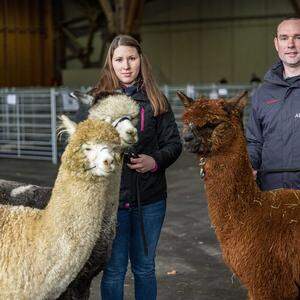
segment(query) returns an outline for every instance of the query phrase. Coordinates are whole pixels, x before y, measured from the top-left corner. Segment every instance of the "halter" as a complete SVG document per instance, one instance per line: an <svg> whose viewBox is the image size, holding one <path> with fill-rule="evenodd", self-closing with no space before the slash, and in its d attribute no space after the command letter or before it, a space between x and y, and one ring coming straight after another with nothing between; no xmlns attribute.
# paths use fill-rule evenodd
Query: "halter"
<svg viewBox="0 0 300 300"><path fill-rule="evenodd" d="M131 118L130 116L123 116L121 117L116 119L112 124L113 127L114 125L115 129L118 125L120 123L125 120L129 120L130 122Z"/></svg>
<svg viewBox="0 0 300 300"><path fill-rule="evenodd" d="M200 157L199 164L198 164L200 168L199 175L200 173L200 178L203 179L204 179L205 175L204 167L206 162L205 160L206 159L202 157L201 159Z"/></svg>
<svg viewBox="0 0 300 300"><path fill-rule="evenodd" d="M199 164L198 164L200 168L199 175L200 173L200 178L203 179L204 179L205 175L204 167L206 162L204 157L201 157L199 161ZM195 137L199 137L199 131L197 127L192 123L188 123L190 124L188 126L192 133Z"/></svg>
<svg viewBox="0 0 300 300"><path fill-rule="evenodd" d="M188 126L192 133L197 137L198 137L199 131L196 126L192 123L189 123Z"/></svg>

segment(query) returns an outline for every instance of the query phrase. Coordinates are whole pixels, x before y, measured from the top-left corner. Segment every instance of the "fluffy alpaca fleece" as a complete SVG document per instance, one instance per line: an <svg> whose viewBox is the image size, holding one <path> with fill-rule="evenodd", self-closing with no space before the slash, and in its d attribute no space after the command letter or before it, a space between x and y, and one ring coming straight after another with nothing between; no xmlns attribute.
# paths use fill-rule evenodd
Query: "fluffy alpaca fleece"
<svg viewBox="0 0 300 300"><path fill-rule="evenodd" d="M114 93L107 96L99 99L99 97L95 98L97 99L93 106L89 110L89 118L96 119L103 118L103 116L109 116L113 121L122 117L125 115L130 116L132 121L133 125L136 125L138 120L139 108L136 102L129 97L123 94ZM113 101L113 106L112 104Z"/></svg>
<svg viewBox="0 0 300 300"><path fill-rule="evenodd" d="M138 139L136 125L138 121L139 107L137 103L129 97L123 94L115 92L103 92L99 93L95 96L77 91L75 91L69 94L81 104L84 104L78 112L78 119L81 120L86 117L86 110L88 106L88 118L102 120L110 123L118 130L121 140L121 145L125 148L130 147L137 142Z"/></svg>
<svg viewBox="0 0 300 300"><path fill-rule="evenodd" d="M116 168L114 172L106 177L93 175L91 171L87 170L88 164L82 149L83 143L102 143L114 148L120 148L120 139L116 130L106 122L88 120L78 125L76 131L71 137L68 145L62 157L62 161L48 206L43 210L20 206L0 205L0 234L1 238L0 255L0 299L55 299L61 294L75 277L89 257L98 238L103 217L104 208L109 204L117 210L121 164L116 163Z"/></svg>
<svg viewBox="0 0 300 300"><path fill-rule="evenodd" d="M99 238L88 260L75 279L69 286L65 292L59 297L60 300L89 299L89 294L90 286L92 279L102 271L110 255L111 251L112 241L115 235L116 217L117 211L115 207L108 204L105 208L102 221L101 229L99 234L101 238ZM127 96L119 93L102 93L95 97L75 91L72 95L75 99L91 107L89 110L90 113L89 118L100 120L105 120L110 123L112 123L122 117L128 116L133 125L137 125L139 109L137 103ZM21 205L39 208L45 207L51 195L51 188L47 187L28 186L27 184L16 183L12 184L12 182L1 180L0 185L1 190L6 195L0 199L0 203L16 205ZM136 131L128 120L116 127L121 139L121 146L125 147L137 140L137 135ZM112 190L118 194L119 181L112 184ZM21 187L13 197L13 189Z"/></svg>
<svg viewBox="0 0 300 300"><path fill-rule="evenodd" d="M300 299L299 287L300 283L300 191L294 190L282 189L266 192L260 191L253 178L251 167L247 152L241 121L241 114L246 101L240 96L230 101L200 99L194 102L184 95L180 94L186 108L183 118L184 125L183 136L186 148L205 160L204 170L205 176L205 188L211 220L222 249L223 258L230 268L239 278L248 290L248 298L254 300L285 300Z"/></svg>

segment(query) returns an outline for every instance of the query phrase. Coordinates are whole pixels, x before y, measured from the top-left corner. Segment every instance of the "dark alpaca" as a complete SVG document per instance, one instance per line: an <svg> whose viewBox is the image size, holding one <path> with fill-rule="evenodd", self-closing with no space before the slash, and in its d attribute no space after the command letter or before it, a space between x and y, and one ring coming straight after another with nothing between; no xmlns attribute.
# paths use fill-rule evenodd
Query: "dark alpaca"
<svg viewBox="0 0 300 300"><path fill-rule="evenodd" d="M204 179L210 217L222 250L224 261L238 277L248 290L248 298L254 300L290 300L299 299L300 268L300 191L283 189L266 192L260 191L254 180L250 163L247 152L245 139L241 123L241 114L246 103L245 94L227 101L223 100L211 100L203 98L194 101L183 94L178 93L185 107L183 118L184 127L183 132L183 138L186 149L197 154L204 172Z"/></svg>

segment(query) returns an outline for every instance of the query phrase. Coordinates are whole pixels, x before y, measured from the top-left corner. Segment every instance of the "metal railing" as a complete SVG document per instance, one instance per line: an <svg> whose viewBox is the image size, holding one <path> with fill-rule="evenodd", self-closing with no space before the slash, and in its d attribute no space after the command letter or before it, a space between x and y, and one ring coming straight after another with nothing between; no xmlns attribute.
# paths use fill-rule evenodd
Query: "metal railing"
<svg viewBox="0 0 300 300"><path fill-rule="evenodd" d="M79 106L69 95L70 89L66 88L29 88L25 89L17 88L0 89L0 157L50 160L56 164L58 156L62 150L62 145L57 142L56 132L57 122L57 116L63 113L71 115L75 113ZM203 94L213 99L222 97L225 98L230 97L243 90L251 91L253 86L247 85L216 85L203 85L195 86L191 85L181 86L163 86L162 90L168 98L174 112L179 128L181 127L181 119L183 108L181 103L175 92L179 90L185 92L189 97L196 98ZM247 118L247 108L245 118Z"/></svg>
<svg viewBox="0 0 300 300"><path fill-rule="evenodd" d="M44 88L34 89L20 89L14 88L12 89L0 89L0 157L50 160L54 163L57 163L58 150L56 134L57 120L57 115L66 112L79 109L77 103L73 103L73 100L69 98L67 89Z"/></svg>

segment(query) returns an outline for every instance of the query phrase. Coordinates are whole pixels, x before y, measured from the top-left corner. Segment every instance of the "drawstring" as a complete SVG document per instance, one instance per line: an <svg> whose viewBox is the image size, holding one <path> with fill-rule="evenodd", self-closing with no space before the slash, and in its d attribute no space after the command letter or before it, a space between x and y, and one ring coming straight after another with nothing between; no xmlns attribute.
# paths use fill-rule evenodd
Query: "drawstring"
<svg viewBox="0 0 300 300"><path fill-rule="evenodd" d="M136 184L137 200L138 212L141 229L142 238L143 240L144 252L147 257L148 255L148 247L146 238L144 225L143 218L143 214L142 209L140 196L139 183L139 177L140 179L138 172L137 175Z"/></svg>
<svg viewBox="0 0 300 300"><path fill-rule="evenodd" d="M290 172L300 172L300 168L280 168L276 169L260 169L256 170L257 172L262 174L265 173L273 173Z"/></svg>
<svg viewBox="0 0 300 300"><path fill-rule="evenodd" d="M142 132L144 131L145 123L145 111L144 107L141 108L140 117L140 131Z"/></svg>

